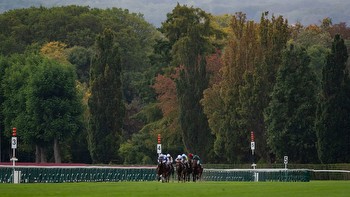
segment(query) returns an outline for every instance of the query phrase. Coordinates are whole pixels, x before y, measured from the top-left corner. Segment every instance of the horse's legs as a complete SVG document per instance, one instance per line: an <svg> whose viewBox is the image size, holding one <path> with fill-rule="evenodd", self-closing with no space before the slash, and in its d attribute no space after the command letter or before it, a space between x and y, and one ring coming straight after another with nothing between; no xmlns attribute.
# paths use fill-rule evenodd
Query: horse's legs
<svg viewBox="0 0 350 197"><path fill-rule="evenodd" d="M169 182L170 180L170 172L168 172L166 178L166 182Z"/></svg>

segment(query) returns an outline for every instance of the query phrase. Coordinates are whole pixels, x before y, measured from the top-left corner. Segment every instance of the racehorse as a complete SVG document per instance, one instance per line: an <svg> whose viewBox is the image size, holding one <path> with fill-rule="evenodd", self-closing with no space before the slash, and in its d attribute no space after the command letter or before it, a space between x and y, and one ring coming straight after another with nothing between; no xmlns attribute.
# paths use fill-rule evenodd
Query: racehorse
<svg viewBox="0 0 350 197"><path fill-rule="evenodd" d="M193 182L194 182L201 179L202 174L203 172L203 168L200 163L196 160L195 159L192 163L192 168L193 172L192 170L193 176Z"/></svg>
<svg viewBox="0 0 350 197"><path fill-rule="evenodd" d="M178 178L178 182L182 181L185 182L186 180L187 170L185 164L184 165L181 161L177 161L176 164L176 171Z"/></svg>
<svg viewBox="0 0 350 197"><path fill-rule="evenodd" d="M157 170L157 174L158 180L159 182L161 178L162 180L162 182L169 182L169 181L171 170L170 166L167 165L167 164L160 162L158 162Z"/></svg>
<svg viewBox="0 0 350 197"><path fill-rule="evenodd" d="M193 163L192 160L188 160L187 164L186 165L186 178L188 182L190 181L192 172L193 172L192 163Z"/></svg>
<svg viewBox="0 0 350 197"><path fill-rule="evenodd" d="M170 167L169 178L171 174L171 176L173 181L174 181L174 177L175 171L173 164L170 164L169 167Z"/></svg>

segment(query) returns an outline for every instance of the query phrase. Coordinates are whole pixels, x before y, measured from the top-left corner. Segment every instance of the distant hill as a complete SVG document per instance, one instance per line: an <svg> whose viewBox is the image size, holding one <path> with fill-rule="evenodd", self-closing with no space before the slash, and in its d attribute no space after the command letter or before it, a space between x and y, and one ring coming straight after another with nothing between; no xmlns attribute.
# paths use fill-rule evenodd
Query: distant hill
<svg viewBox="0 0 350 197"><path fill-rule="evenodd" d="M320 0L316 1L312 0L267 0L263 2L259 1L224 0L217 1L211 0L191 0L193 1L179 0L175 1L171 0L114 0L0 0L0 13L4 12L11 9L34 7L42 6L47 7L67 5L73 5L71 4L86 6L101 8L105 8L118 7L131 10L131 12L142 13L147 21L159 27L166 18L166 14L170 12L176 5L176 3L191 5L201 8L215 15L226 14L233 14L241 11L247 14L248 19L259 21L262 12L267 11L276 15L282 15L288 20L290 24L294 23L298 21L305 25L314 24L318 24L323 18L330 17L334 24L341 22L345 22L350 25L350 0Z"/></svg>

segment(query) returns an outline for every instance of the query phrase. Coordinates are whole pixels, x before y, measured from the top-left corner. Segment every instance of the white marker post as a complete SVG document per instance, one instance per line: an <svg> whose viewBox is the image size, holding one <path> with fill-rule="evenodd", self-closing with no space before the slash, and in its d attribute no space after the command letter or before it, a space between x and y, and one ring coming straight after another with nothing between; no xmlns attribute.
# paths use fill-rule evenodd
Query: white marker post
<svg viewBox="0 0 350 197"><path fill-rule="evenodd" d="M284 161L285 169L287 169L288 160L288 156L284 156Z"/></svg>
<svg viewBox="0 0 350 197"><path fill-rule="evenodd" d="M19 160L17 159L15 154L17 146L17 144L16 129L14 126L13 130L12 135L13 136L11 140L11 147L13 151L13 155L11 159L9 160L12 161L13 165L13 183L18 183L18 171L16 174L15 167L15 162ZM16 178L17 176L17 180Z"/></svg>

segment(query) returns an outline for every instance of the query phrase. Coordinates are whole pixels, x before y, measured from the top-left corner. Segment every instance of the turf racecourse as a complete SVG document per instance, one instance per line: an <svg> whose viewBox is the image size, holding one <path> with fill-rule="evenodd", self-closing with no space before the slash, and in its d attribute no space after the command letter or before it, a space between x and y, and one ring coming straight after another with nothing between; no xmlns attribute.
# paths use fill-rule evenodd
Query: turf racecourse
<svg viewBox="0 0 350 197"><path fill-rule="evenodd" d="M18 184L0 184L0 197L36 197L43 196L47 197L54 196L95 197L99 196L103 197L114 196L127 196L125 197L134 196L147 197L164 196L168 197L173 196L198 196L202 197L236 196L242 197L243 196L261 197L278 196L285 197L308 196L315 196L319 197L326 196L350 196L350 181L322 181L300 182L218 182L176 183L178 182L163 183L152 181L154 182L123 182L73 183L52 183Z"/></svg>

